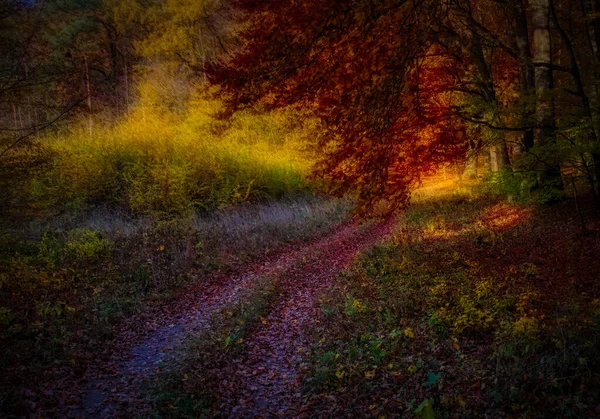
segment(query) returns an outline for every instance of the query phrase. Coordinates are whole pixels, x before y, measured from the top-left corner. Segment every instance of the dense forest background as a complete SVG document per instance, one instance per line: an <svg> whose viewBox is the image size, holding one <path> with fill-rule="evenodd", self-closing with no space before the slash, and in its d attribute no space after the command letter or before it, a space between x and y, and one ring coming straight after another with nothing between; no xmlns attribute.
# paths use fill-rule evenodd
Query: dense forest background
<svg viewBox="0 0 600 419"><path fill-rule="evenodd" d="M220 117L225 111L222 99L209 87L204 74L198 69L218 55L223 36L233 36L229 13L221 4L174 2L153 2L74 2L8 3L2 15L3 28L2 115L3 178L8 193L3 196L3 210L22 215L30 209L60 211L66 207L79 208L100 203L137 212L181 213L193 209L212 209L251 199L258 200L267 196L278 197L289 191L302 190L310 156L305 138L317 125L316 119L285 110L269 112L258 106Z"/></svg>
<svg viewBox="0 0 600 419"><path fill-rule="evenodd" d="M257 138L271 137L270 153L284 153L271 161L271 176L295 169L281 166L281 157L299 163L298 171L306 173L307 165L285 155L286 147L317 145L324 158L317 159L319 173L333 179L340 191L358 190L362 201L369 205L384 196L393 203L402 203L419 179L450 163L464 165L468 158L485 151L492 171L503 172L501 183L517 195L537 190L542 200L557 199L580 180L598 203L598 128L597 115L598 21L594 2L419 2L309 2L274 5L267 2L100 2L5 2L3 9L2 108L3 180L26 179L14 171L32 172L45 163L64 173L61 181L47 173L25 188L9 188L38 201L78 202L104 200L136 207L156 207L157 197L136 196L143 184L159 194L161 179L195 176L195 180L167 191L161 206L201 205L261 194L266 185L249 184L256 176L231 180L229 196L212 197L198 176L174 161L176 156L162 149L144 163L154 168L116 178L105 165L94 177L77 168L85 148L97 149L98 138L121 137L119 146L113 141L112 171L142 163L129 146L159 129L182 146L186 136L202 137L191 146L211 143L253 145ZM3 198L12 204L28 201L17 195ZM86 165L102 164L94 151ZM223 155L212 169L231 163ZM40 135L61 138L57 141L37 141ZM254 134L239 133L250 124ZM163 160L161 170L153 159Z"/></svg>
<svg viewBox="0 0 600 419"><path fill-rule="evenodd" d="M304 402L320 407L334 396L331 413L420 415L488 412L535 417L598 415L598 363L592 359L599 342L598 215L600 208L600 0L0 0L0 320L2 388L0 411L19 416L42 410L51 416L86 398L68 394L66 380L80 379L104 342L115 345L122 324L172 300L215 275L231 275L259 260L335 236L352 216L365 222L356 232L355 247L323 250L348 272L320 297L318 340L306 353ZM201 369L211 356L221 370L244 351L246 342L289 288L304 279L287 273L262 281L248 298L255 302L221 311L233 315L215 326L225 338L204 338L185 360ZM165 377L152 392L153 411L182 416L222 412L226 393L199 394L212 376L185 372L185 383ZM357 252L384 236L375 219L396 220L385 246L370 248L349 268L348 249ZM406 401L388 388L405 373ZM477 395L462 398L463 389Z"/></svg>

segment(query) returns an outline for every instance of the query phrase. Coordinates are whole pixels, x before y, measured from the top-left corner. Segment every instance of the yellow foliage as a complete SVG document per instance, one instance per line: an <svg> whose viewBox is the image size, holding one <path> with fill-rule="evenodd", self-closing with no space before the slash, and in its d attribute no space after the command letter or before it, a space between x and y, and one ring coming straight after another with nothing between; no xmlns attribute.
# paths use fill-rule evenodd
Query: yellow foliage
<svg viewBox="0 0 600 419"><path fill-rule="evenodd" d="M167 0L154 3L143 15L146 24L153 28L146 38L137 45L138 52L147 57L160 57L175 58L186 63L189 67L198 67L208 61L213 60L235 47L235 39L239 26L233 23L235 17L235 13L228 3L217 0Z"/></svg>
<svg viewBox="0 0 600 419"><path fill-rule="evenodd" d="M516 321L513 325L513 330L517 333L525 333L534 334L538 332L539 328L537 319L533 317L527 316L523 316Z"/></svg>
<svg viewBox="0 0 600 419"><path fill-rule="evenodd" d="M357 312L361 312L364 311L364 305L358 300L354 300L352 304L352 308L354 308Z"/></svg>
<svg viewBox="0 0 600 419"><path fill-rule="evenodd" d="M126 206L135 212L180 213L195 208L205 209L227 206L240 202L268 197L279 197L287 193L305 189L307 176L312 168L312 158L305 152L307 139L313 126L311 121L288 110L274 112L240 111L227 120L221 120L217 116L222 110L222 102L194 93L185 108L165 106L164 87L150 82L140 84L140 100L125 120L110 128L95 128L91 137L86 129L74 127L66 134L44 139L55 158L53 169L34 178L31 186L32 200L51 207L65 204L78 206L99 202Z"/></svg>

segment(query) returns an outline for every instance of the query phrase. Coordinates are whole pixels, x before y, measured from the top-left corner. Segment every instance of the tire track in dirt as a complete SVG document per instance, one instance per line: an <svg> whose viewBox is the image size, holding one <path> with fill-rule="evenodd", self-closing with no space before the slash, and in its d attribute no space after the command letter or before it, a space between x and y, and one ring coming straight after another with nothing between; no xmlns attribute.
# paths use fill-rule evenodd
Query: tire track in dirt
<svg viewBox="0 0 600 419"><path fill-rule="evenodd" d="M220 372L220 377L229 377L220 381L221 404L219 415L226 417L292 417L301 414L301 397L299 390L302 374L302 356L311 343L311 326L315 324L319 307L317 300L318 295L335 281L338 275L354 258L359 251L380 241L390 233L394 223L393 218L372 226L361 234L355 227L349 229L342 235L331 236L317 246L308 249L302 262L291 266L279 277L283 291L281 298L266 319L265 326L258 328L246 340L247 350L225 370Z"/></svg>
<svg viewBox="0 0 600 419"><path fill-rule="evenodd" d="M138 391L140 383L156 374L160 365L185 344L187 338L210 326L211 316L226 305L235 303L248 291L259 278L271 275L283 275L283 302L277 305L267 320L269 327L259 331L249 340L250 350L261 355L257 362L264 362L264 372L261 377L275 376L279 395L288 394L291 384L297 376L293 362L297 358L289 346L292 339L305 345L306 339L299 319L304 318L314 309L314 298L318 291L326 287L351 260L359 250L379 240L389 232L392 222L388 221L370 227L361 233L355 222L345 222L328 234L283 253L276 258L252 265L225 279L204 285L173 302L165 312L155 313L156 318L131 320L121 333L109 362L101 362L91 368L86 377L86 383L81 390L81 407L70 412L70 417L120 417L145 416L151 413L150 401ZM252 391L253 409L238 412L247 415L259 415L259 411L273 409L278 400L284 404L286 397L268 398L263 396L264 391L271 389L271 385L264 380L257 386L241 381L240 393ZM235 415L233 407L240 407L230 403L223 408ZM287 409L290 403L286 403L276 410ZM275 343L282 339L289 339L279 345ZM150 329L147 333L139 332L144 329Z"/></svg>

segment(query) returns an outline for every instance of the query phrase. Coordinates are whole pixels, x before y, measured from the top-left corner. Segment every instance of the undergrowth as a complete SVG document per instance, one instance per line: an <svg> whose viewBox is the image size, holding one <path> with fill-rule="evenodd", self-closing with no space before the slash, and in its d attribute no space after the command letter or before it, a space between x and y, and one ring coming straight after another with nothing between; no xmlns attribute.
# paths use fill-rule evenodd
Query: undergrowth
<svg viewBox="0 0 600 419"><path fill-rule="evenodd" d="M311 369L304 388L306 401L327 416L356 415L362 417L418 416L435 417L596 417L600 409L600 365L596 355L600 347L600 291L596 280L600 267L596 256L599 249L597 216L589 215L596 234L581 235L570 201L545 208L526 207L476 196L469 190L440 197L439 191L420 193L390 242L363 252L353 267L344 274L336 287L321 297L322 313L310 357Z"/></svg>
<svg viewBox="0 0 600 419"><path fill-rule="evenodd" d="M167 301L175 290L194 280L199 280L216 270L227 271L273 251L292 241L305 240L326 232L334 225L345 219L350 209L350 202L305 195L267 204L239 206L208 215L197 214L164 220L154 217L131 218L126 212L107 209L66 213L47 222L35 221L16 229L3 228L0 237L0 361L2 396L0 400L0 412L28 412L32 408L20 392L34 374L40 391L51 387L55 374L79 371L103 350L115 336L115 326L124 318L141 311L148 302Z"/></svg>
<svg viewBox="0 0 600 419"><path fill-rule="evenodd" d="M280 199L287 195L312 190L316 182L308 180L314 159L310 139L318 123L293 110L266 112L259 109L239 111L227 118L221 117L224 111L222 103L197 93L182 109L170 109L161 104L141 101L124 119L112 124L96 121L90 131L87 120L80 125L72 124L69 129L57 130L35 139L37 154L32 154L27 150L16 150L10 160L3 159L0 170L17 170L10 167L11 162L37 158L41 162L26 164L31 167L26 176L13 175L11 182L20 186L0 199L0 208L15 217L14 209L24 210L33 215L55 215L66 211L104 206L126 210L133 214L149 214L165 218L194 211L209 212L241 203Z"/></svg>

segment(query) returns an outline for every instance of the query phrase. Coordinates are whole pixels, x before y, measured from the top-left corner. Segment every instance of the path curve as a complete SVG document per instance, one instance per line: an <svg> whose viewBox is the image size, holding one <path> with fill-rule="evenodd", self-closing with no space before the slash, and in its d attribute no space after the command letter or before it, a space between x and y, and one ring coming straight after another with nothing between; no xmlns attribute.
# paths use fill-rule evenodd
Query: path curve
<svg viewBox="0 0 600 419"><path fill-rule="evenodd" d="M319 292L329 286L360 250L381 240L390 233L394 220L388 220L368 226L360 226L351 221L342 224L326 235L288 250L275 258L251 265L236 274L202 284L174 302L156 318L130 320L121 332L110 361L100 362L87 373L85 384L81 390L81 408L70 413L75 417L106 417L143 416L152 412L150 402L137 391L140 383L156 374L160 365L186 343L186 338L209 326L212 315L225 306L236 302L260 277L276 275L280 278L283 292L280 300L270 312L265 327L255 331L247 340L249 356L243 356L235 363L234 371L222 372L233 378L222 387L230 389L235 381L235 391L222 390L221 415L230 416L265 417L270 414L289 415L300 407L295 383L299 378L298 367L302 352L309 342L308 330L318 308L314 300ZM150 330L140 334L140 328Z"/></svg>
<svg viewBox="0 0 600 419"><path fill-rule="evenodd" d="M306 259L299 264L293 265L280 277L283 295L266 319L264 325L250 335L246 341L247 351L230 365L229 370L221 371L220 376L230 378L221 381L222 386L220 414L225 417L292 417L300 415L302 409L299 388L304 368L302 358L311 343L311 327L317 322L319 307L318 296L335 281L340 272L347 267L361 250L379 242L391 232L395 220L390 218L363 231L355 226L351 226L339 234L333 235L307 250Z"/></svg>

